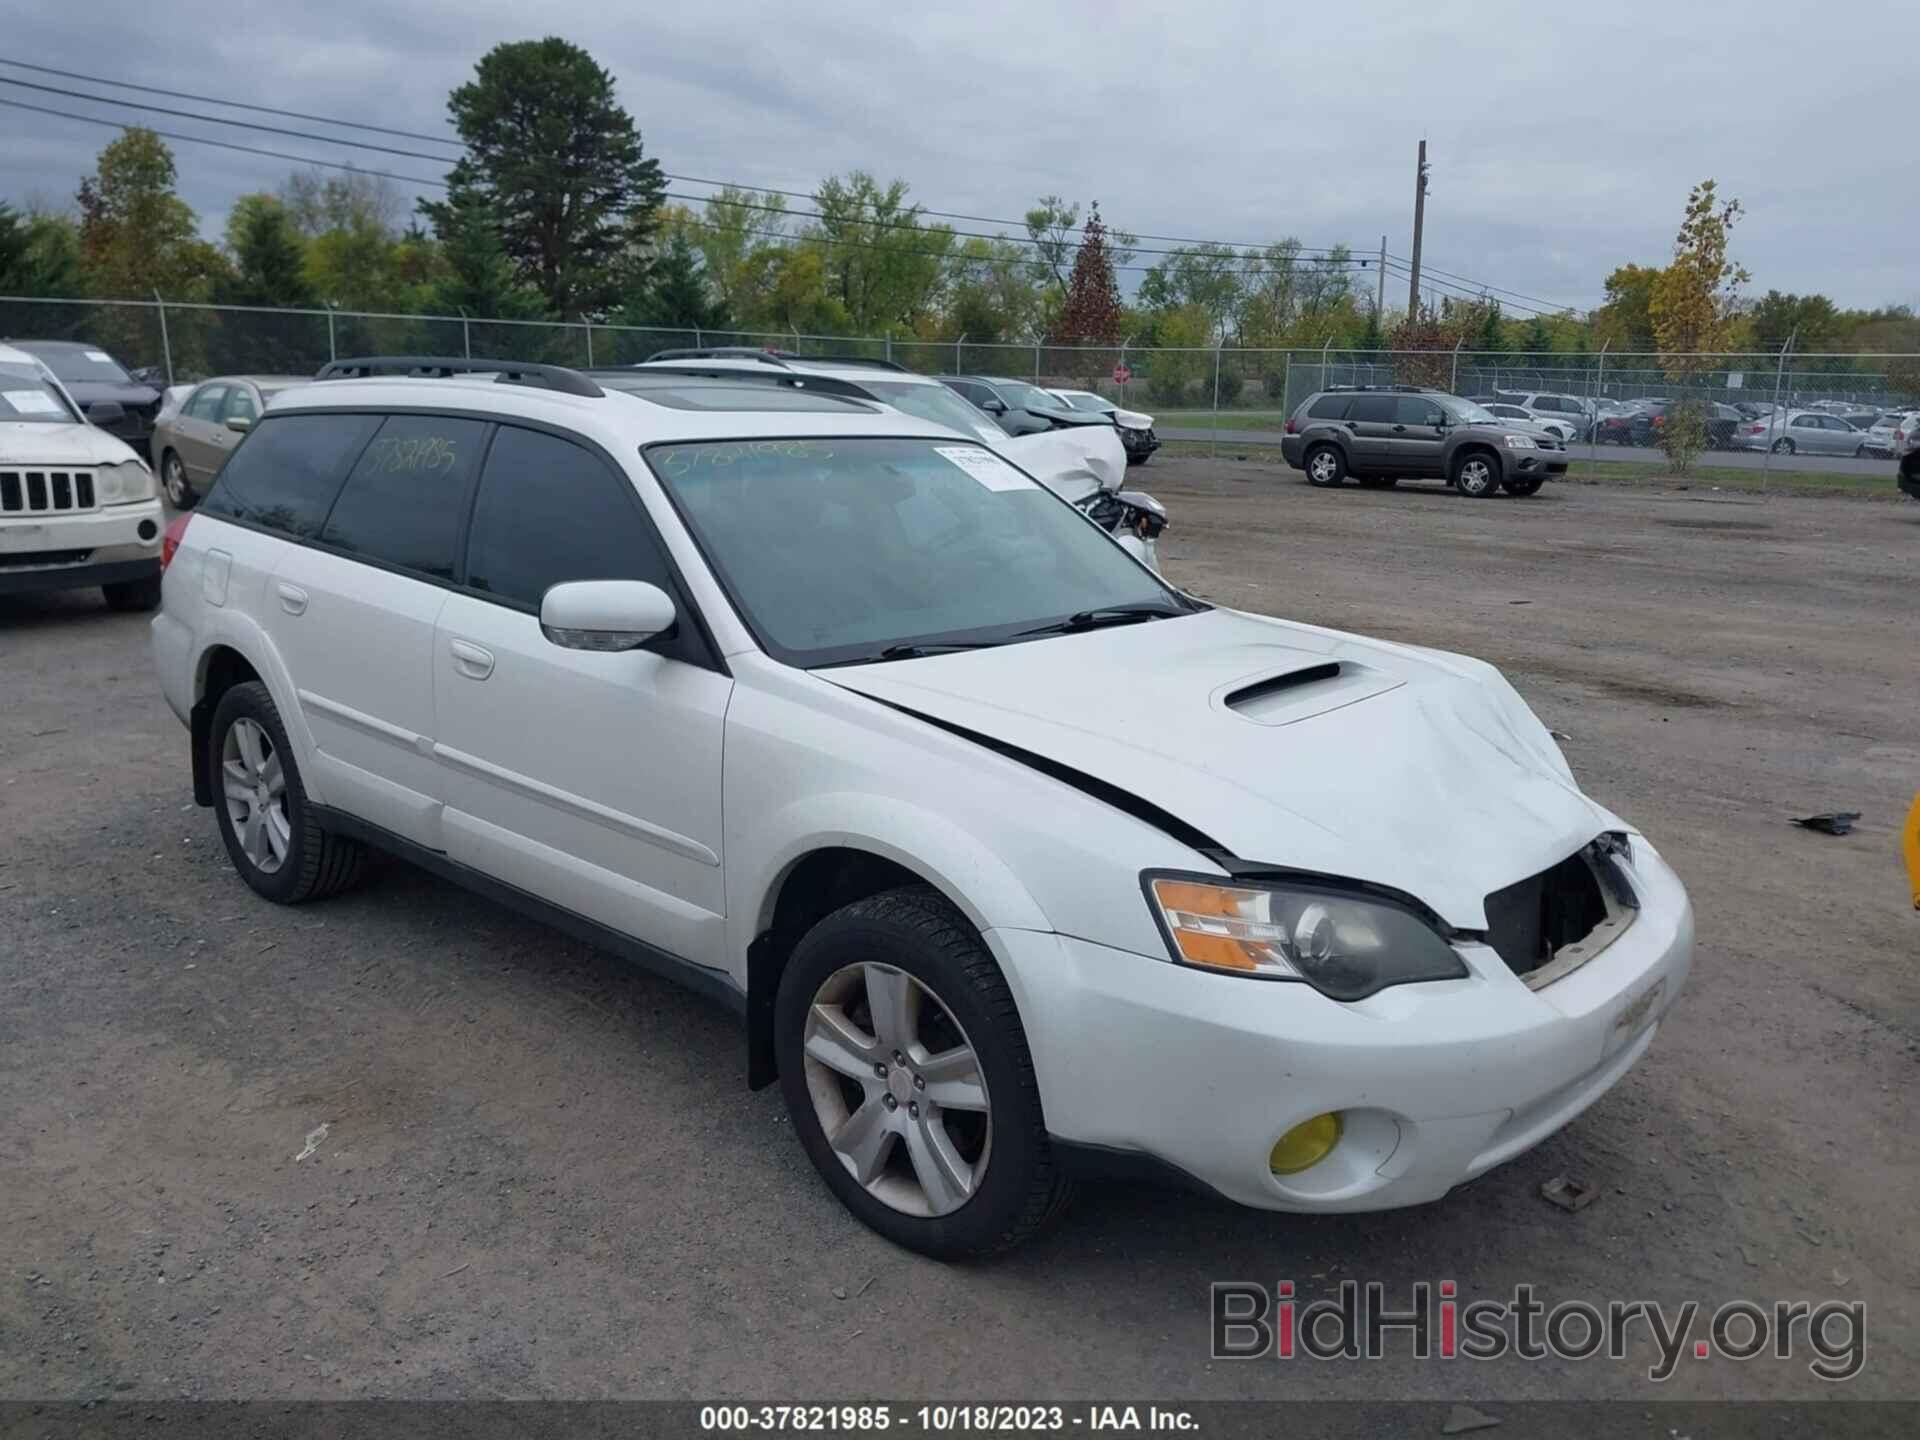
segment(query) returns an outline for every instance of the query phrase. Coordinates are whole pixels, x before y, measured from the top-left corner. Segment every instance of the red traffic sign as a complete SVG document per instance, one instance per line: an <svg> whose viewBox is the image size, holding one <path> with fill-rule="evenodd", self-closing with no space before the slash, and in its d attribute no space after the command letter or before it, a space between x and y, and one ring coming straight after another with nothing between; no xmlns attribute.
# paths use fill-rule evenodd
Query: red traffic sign
<svg viewBox="0 0 1920 1440"><path fill-rule="evenodd" d="M1115 364L1111 375L1115 384L1124 385L1130 382L1132 375L1130 368L1124 363Z"/></svg>

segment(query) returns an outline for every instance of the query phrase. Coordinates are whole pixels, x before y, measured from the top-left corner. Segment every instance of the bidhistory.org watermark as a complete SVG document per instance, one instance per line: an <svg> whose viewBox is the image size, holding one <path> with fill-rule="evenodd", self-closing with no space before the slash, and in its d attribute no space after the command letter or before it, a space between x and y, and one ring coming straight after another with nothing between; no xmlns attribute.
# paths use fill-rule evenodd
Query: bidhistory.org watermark
<svg viewBox="0 0 1920 1440"><path fill-rule="evenodd" d="M1812 1375L1832 1383L1852 1380L1865 1365L1865 1307L1861 1302L1733 1299L1706 1311L1697 1300L1670 1305L1644 1300L1540 1299L1532 1285L1520 1284L1507 1297L1466 1299L1454 1281L1416 1282L1390 1297L1383 1282L1343 1281L1337 1295L1301 1301L1291 1280L1269 1286L1252 1282L1215 1282L1211 1287L1211 1353L1213 1360L1360 1360L1404 1353L1421 1360L1594 1359L1627 1360L1637 1339L1651 1341L1656 1357L1647 1374L1656 1383L1670 1378L1686 1358L1806 1360Z"/></svg>

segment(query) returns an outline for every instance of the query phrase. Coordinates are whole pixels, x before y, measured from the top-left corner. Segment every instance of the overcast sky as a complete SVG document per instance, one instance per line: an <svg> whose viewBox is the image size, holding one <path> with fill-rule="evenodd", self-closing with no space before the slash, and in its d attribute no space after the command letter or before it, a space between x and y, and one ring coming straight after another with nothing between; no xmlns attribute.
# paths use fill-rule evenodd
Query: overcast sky
<svg viewBox="0 0 1920 1440"><path fill-rule="evenodd" d="M1615 264L1665 261L1690 184L1711 175L1747 208L1733 247L1759 290L1823 291L1844 305L1920 304L1920 172L1913 116L1920 3L1886 0L1823 8L1777 0L1608 0L1584 6L1432 0L1306 6L1191 0L1181 7L1009 0L937 5L886 3L539 6L516 0L328 0L321 4L0 0L5 57L116 79L433 133L447 131L445 97L493 43L560 32L611 70L652 154L672 173L807 191L822 175L858 167L907 181L931 208L1015 219L1042 193L1098 201L1111 223L1138 232L1258 243L1295 235L1307 245L1409 254L1415 143L1425 135L1433 164L1425 249L1427 265L1564 306L1590 307ZM95 125L0 108L0 198L65 204L111 131ZM427 161L123 110L0 84L0 97L418 176L444 173ZM176 142L182 193L215 235L234 196L278 185L288 163ZM209 107L0 67L2 76L197 110ZM317 131L304 122L241 115L264 123Z"/></svg>

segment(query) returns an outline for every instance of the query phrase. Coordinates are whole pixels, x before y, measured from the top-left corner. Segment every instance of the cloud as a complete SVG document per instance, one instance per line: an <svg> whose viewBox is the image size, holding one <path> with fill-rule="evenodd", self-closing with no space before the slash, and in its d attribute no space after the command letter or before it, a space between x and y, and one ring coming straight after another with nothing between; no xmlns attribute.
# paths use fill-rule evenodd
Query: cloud
<svg viewBox="0 0 1920 1440"><path fill-rule="evenodd" d="M1911 240L1920 206L1903 153L1911 130L1908 60L1920 47L1920 8L1896 2L1863 6L1829 20L1778 0L1621 1L1581 12L1533 3L1393 3L1365 8L1216 3L1169 7L989 0L958 8L861 3L805 8L753 0L704 7L602 6L532 23L525 0L332 0L324 6L270 7L98 0L83 10L42 6L10 19L8 55L38 64L431 133L446 132L446 96L491 44L558 30L610 68L654 155L672 172L805 190L824 175L857 167L910 180L915 197L934 208L1015 219L1042 193L1098 201L1113 224L1137 232L1264 242L1292 234L1308 244L1408 253L1415 142L1428 138L1434 171L1424 255L1431 265L1561 304L1592 305L1615 264L1664 260L1689 186L1710 175L1748 207L1734 247L1760 289L1823 290L1845 305L1920 301ZM2 110L10 136L0 163L0 195L67 198L111 130ZM235 195L277 184L287 164L177 143L182 192L214 234ZM441 166L149 115L155 126L429 177ZM101 116L130 113L0 85L0 95ZM100 93L120 93L0 67L0 73Z"/></svg>

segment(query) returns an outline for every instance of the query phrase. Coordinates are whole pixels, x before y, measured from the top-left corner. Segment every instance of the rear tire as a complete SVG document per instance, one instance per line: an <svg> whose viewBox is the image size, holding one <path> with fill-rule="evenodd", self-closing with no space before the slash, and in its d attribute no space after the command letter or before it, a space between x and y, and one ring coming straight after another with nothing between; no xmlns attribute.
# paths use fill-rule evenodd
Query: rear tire
<svg viewBox="0 0 1920 1440"><path fill-rule="evenodd" d="M1794 441L1788 437L1784 437L1775 441L1772 446L1773 453L1777 454L1794 455L1796 449Z"/></svg>
<svg viewBox="0 0 1920 1440"><path fill-rule="evenodd" d="M322 829L313 819L292 748L270 692L262 682L254 681L232 686L221 698L210 725L208 767L215 793L214 807L221 836L235 869L256 893L279 904L292 904L333 895L355 883L365 870L366 850L360 843Z"/></svg>
<svg viewBox="0 0 1920 1440"><path fill-rule="evenodd" d="M1490 454L1484 451L1475 450L1466 452L1454 464L1452 482L1459 492L1472 498L1486 498L1499 490L1501 484L1499 462Z"/></svg>
<svg viewBox="0 0 1920 1440"><path fill-rule="evenodd" d="M1336 445L1321 444L1308 451L1304 458L1303 467L1309 484L1322 488L1334 488L1341 484L1347 473L1347 467L1344 455Z"/></svg>
<svg viewBox="0 0 1920 1440"><path fill-rule="evenodd" d="M109 610L121 613L149 612L157 608L161 601L161 579L157 574L147 578L105 585L101 588Z"/></svg>
<svg viewBox="0 0 1920 1440"><path fill-rule="evenodd" d="M932 888L916 886L869 896L828 915L802 938L782 974L775 1003L775 1046L783 1093L801 1144L830 1189L860 1221L898 1245L941 1259L979 1256L1013 1248L1059 1215L1071 1194L1048 1141L1032 1060L1010 989L980 937L962 914ZM934 1098L941 1089L954 1093L953 1103Z"/></svg>

